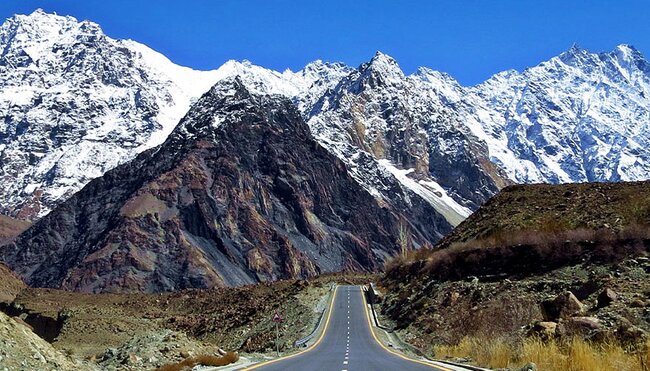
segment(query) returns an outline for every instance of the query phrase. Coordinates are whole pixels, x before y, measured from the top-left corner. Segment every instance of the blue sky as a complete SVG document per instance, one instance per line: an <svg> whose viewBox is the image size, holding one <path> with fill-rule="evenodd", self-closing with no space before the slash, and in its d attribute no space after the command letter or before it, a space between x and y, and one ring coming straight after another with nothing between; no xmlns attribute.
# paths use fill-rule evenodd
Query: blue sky
<svg viewBox="0 0 650 371"><path fill-rule="evenodd" d="M279 0L202 1L84 0L1 0L0 5L0 18L6 18L16 13L30 13L37 8L98 22L108 35L115 38L130 38L148 45L164 54L177 63L200 69L216 68L229 59L247 59L257 64L278 70L289 68L296 70L313 60L339 61L355 66L370 59L376 50L380 50L394 57L406 73L411 73L420 65L449 73L464 84L469 85L481 82L496 72L512 68L520 70L552 57L569 48L574 42L593 51L608 51L622 43L632 44L645 54L650 53L650 1L629 1L483 0L414 1L350 0L293 1Z"/></svg>

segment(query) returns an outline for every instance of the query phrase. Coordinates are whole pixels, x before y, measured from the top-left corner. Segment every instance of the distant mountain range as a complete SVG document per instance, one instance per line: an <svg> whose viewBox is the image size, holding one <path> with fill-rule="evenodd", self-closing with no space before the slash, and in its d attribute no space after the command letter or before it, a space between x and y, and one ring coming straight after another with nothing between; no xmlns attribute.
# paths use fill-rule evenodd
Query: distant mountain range
<svg viewBox="0 0 650 371"><path fill-rule="evenodd" d="M476 86L465 87L446 74L424 68L405 76L394 59L380 52L358 68L315 60L300 71L277 72L246 62L229 61L215 71L198 71L175 65L164 56L135 41L110 39L96 23L36 11L29 15L16 15L0 25L0 213L14 218L37 221L62 204L67 224L83 215L90 221L126 201L147 182L174 168L175 164L155 165L148 163L162 147L172 131L181 132L193 113L210 108L198 98L218 82L235 81L258 102L289 100L297 110L316 143L344 165L347 176L383 210L400 220L413 244L434 243L504 186L515 183L645 180L650 172L650 64L633 46L621 45L611 52L595 54L575 46L562 54L525 71L505 71ZM363 256L320 266L312 256L299 268L300 274L286 274L272 263L269 271L200 280L200 285L233 284L332 270L346 266L373 269L387 256L395 252L386 241L375 240L381 233L365 227L357 231L371 242ZM113 225L93 232L75 231L84 252L73 252L75 262L98 248ZM94 197L102 199L107 184L122 190L118 199L106 198L106 211L86 204ZM322 180L323 174L312 174L315 164L287 163L287 169L304 167L303 176ZM35 224L29 231L56 231L55 219ZM83 196L70 199L89 182L106 174L105 178L84 191ZM51 240L38 242L43 250L64 248ZM49 285L62 282L61 272L39 282ZM208 226L217 220L218 214L203 217ZM219 196L209 193L204 201L211 205ZM350 252L340 241L329 247ZM120 171L108 172L121 164L127 164ZM191 286L176 282L168 286ZM305 200L319 193L306 193ZM304 154L305 161L317 159ZM396 228L394 219L387 230ZM239 143L236 150L248 150ZM299 218L311 218L298 212Z"/></svg>

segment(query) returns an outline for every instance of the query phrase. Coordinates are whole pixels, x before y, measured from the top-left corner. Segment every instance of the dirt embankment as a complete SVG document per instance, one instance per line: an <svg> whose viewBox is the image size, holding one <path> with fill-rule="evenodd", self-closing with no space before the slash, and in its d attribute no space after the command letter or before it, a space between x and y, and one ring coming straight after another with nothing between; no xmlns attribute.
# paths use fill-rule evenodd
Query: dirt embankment
<svg viewBox="0 0 650 371"><path fill-rule="evenodd" d="M0 310L13 301L19 292L26 287L23 281L12 271L5 265L0 261Z"/></svg>

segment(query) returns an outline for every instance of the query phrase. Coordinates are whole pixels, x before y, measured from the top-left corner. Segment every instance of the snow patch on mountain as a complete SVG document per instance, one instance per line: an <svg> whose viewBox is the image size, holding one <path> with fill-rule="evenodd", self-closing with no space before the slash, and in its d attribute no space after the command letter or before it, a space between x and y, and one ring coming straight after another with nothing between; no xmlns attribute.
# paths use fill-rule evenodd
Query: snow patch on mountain
<svg viewBox="0 0 650 371"><path fill-rule="evenodd" d="M404 185L428 202L455 227L470 215L472 211L470 209L459 204L437 183L431 180L419 180L413 179L408 176L416 170L414 169L400 169L391 164L389 160L383 159L378 162L392 174Z"/></svg>

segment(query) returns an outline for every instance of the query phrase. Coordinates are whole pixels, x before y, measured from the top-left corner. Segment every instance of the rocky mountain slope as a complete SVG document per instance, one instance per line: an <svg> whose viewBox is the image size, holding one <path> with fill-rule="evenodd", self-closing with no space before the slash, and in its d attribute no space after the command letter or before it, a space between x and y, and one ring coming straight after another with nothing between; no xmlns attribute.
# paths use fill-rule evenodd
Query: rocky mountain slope
<svg viewBox="0 0 650 371"><path fill-rule="evenodd" d="M280 73L242 62L230 61L215 71L196 71L176 65L160 54L141 44L130 40L115 40L105 35L98 24L37 11L29 15L17 15L6 20L0 27L0 205L0 213L22 219L36 219L44 215L91 180L149 148L162 143L188 109L192 100L198 98L217 81L238 74L255 91L281 94L294 98L299 107L310 107L322 92L335 84L348 70L346 66L315 61L301 71Z"/></svg>
<svg viewBox="0 0 650 371"><path fill-rule="evenodd" d="M424 353L440 357L447 351L457 349L456 356L483 358L483 366L495 368L512 367L517 370L530 360L545 369L584 369L571 364L577 360L564 356L580 345L585 358L600 354L602 369L639 369L648 355L650 291L650 181L627 183L595 183L552 185L518 185L505 188L442 240L435 248L414 251L389 263L382 281L386 296L381 306L387 322L391 320L400 335ZM489 354L497 349L502 356L490 358ZM606 352L618 352L619 356L605 356ZM576 339L586 339L588 343L575 343ZM562 355L570 360L560 362ZM537 354L546 354L531 360Z"/></svg>
<svg viewBox="0 0 650 371"><path fill-rule="evenodd" d="M0 246L12 240L29 227L31 223L27 221L16 219L2 215L0 215Z"/></svg>
<svg viewBox="0 0 650 371"><path fill-rule="evenodd" d="M415 244L432 243L451 230L451 225L427 203L414 201L407 210L398 208L374 198L349 175L344 164L316 142L293 104L286 98L252 94L237 77L218 83L197 102L165 142L95 180L0 251L0 257L31 285L92 292L105 291L165 291L193 287L230 286L269 280L310 276L323 272L347 270L378 270L399 248L399 230L405 230Z"/></svg>

